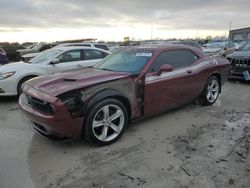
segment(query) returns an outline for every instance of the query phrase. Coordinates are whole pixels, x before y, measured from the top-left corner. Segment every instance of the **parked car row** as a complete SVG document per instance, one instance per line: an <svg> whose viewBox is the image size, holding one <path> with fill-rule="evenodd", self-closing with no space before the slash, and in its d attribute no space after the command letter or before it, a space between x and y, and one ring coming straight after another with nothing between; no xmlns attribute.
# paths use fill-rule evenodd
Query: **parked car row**
<svg viewBox="0 0 250 188"><path fill-rule="evenodd" d="M80 43L61 43L63 44L55 43L37 43L30 45L25 48L21 46L18 46L14 52L10 52L9 48L7 51L7 56L10 56L10 61L15 61L19 60L27 62L41 53L45 51L54 47L71 46L82 46L100 48L102 49L111 51L113 53L120 49L125 48L130 46L139 45L141 44L139 43L131 43L130 45L126 44L122 44L110 47L107 47L107 45L103 43L89 43L84 42ZM243 44L243 43L237 45L237 48L234 45L231 41L212 40L207 44L204 45L204 48L197 42L193 40L175 40L173 41L153 41L145 42L141 43L143 45L156 45L177 44L181 44L195 47L201 50L205 50L206 53L210 55L218 55L225 56L233 52L233 50L237 49L239 46ZM218 49L218 46L221 46L221 49ZM8 48L6 45L3 49ZM11 45L14 50L15 48Z"/></svg>
<svg viewBox="0 0 250 188"><path fill-rule="evenodd" d="M18 54L17 50L25 48L23 46L17 43L11 43L13 44L5 43L5 44L1 44L1 46L0 46L6 53L7 57L9 61L18 61L20 60L19 53Z"/></svg>
<svg viewBox="0 0 250 188"><path fill-rule="evenodd" d="M130 121L135 119L147 117L181 105L198 98L202 105L212 105L217 99L222 90L220 89L228 77L230 65L226 58L208 56L199 49L185 45L174 45L160 46L139 46L122 49L110 55L109 52L101 49L84 47L64 47L52 49L45 53L36 57L30 63L26 63L19 64L19 70L14 68L18 65L2 69L0 67L0 72L4 70L0 77L1 78L0 87L7 80L14 82L10 85L15 85L18 74L15 74L20 70L27 69L33 70L44 69L43 74L61 72L60 65L63 70L73 69L65 66L76 65L76 69L59 74L43 76L34 78L22 84L22 93L19 99L19 103L22 110L30 120L30 125L35 132L45 137L58 140L76 137L82 137L91 142L102 145L107 145L116 141L121 137ZM87 60L91 58L99 61L93 67L86 68L78 68L79 62L75 63L72 59L77 60L82 59ZM10 93L15 94L20 91L12 88ZM103 57L109 55L100 61L98 60ZM69 59L72 63L66 63ZM5 85L8 88L10 83Z"/></svg>
<svg viewBox="0 0 250 188"><path fill-rule="evenodd" d="M35 44L28 47L24 49L17 50L17 51L19 54L19 56L22 61L26 61L26 62L40 54L42 52L52 48L56 46L58 44L54 43L37 43L39 44Z"/></svg>
<svg viewBox="0 0 250 188"><path fill-rule="evenodd" d="M49 49L57 45L54 43L38 43L33 45L32 45L24 49L20 49L16 51L18 52L20 57L21 57L26 54L32 53L36 53L41 52L45 50Z"/></svg>
<svg viewBox="0 0 250 188"><path fill-rule="evenodd" d="M103 49L108 51L109 50L107 46L105 44L95 43L64 43L60 44L56 44L50 45L50 48L43 48L39 51L41 52L31 53L26 53L26 54L21 56L21 60L25 62L29 62L28 61L42 53L43 51L48 49L53 48L72 46L78 46L98 48Z"/></svg>

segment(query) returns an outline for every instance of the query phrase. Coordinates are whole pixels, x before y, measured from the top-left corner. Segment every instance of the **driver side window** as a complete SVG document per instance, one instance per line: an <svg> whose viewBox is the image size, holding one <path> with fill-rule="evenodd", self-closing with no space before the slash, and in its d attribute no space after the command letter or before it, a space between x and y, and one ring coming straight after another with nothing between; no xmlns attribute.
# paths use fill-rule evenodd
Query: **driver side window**
<svg viewBox="0 0 250 188"><path fill-rule="evenodd" d="M73 51L69 51L64 53L57 58L60 60L60 63L69 62L76 61L80 61L81 59L81 51L79 50L71 50Z"/></svg>
<svg viewBox="0 0 250 188"><path fill-rule="evenodd" d="M193 63L197 61L198 57L194 53L189 50L170 50L172 51L167 51L160 54L159 55L154 62L149 70L151 72L157 72L159 71L161 66L165 64L167 64L172 65L174 69L176 69L192 65Z"/></svg>

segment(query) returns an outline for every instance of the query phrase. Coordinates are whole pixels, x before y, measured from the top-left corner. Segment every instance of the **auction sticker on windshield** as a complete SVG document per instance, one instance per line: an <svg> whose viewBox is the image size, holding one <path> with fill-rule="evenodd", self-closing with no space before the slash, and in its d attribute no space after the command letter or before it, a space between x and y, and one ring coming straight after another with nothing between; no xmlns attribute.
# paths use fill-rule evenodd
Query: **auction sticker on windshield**
<svg viewBox="0 0 250 188"><path fill-rule="evenodd" d="M151 57L152 55L152 53L148 53L142 52L144 53L136 53L136 56L143 57Z"/></svg>

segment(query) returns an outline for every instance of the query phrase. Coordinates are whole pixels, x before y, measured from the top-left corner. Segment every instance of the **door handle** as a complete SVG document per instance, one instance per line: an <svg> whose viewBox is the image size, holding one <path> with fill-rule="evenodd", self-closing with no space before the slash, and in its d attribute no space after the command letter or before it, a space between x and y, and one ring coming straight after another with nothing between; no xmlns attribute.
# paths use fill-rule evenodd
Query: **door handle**
<svg viewBox="0 0 250 188"><path fill-rule="evenodd" d="M190 70L189 68L186 72L189 74L193 73L192 72L191 68Z"/></svg>

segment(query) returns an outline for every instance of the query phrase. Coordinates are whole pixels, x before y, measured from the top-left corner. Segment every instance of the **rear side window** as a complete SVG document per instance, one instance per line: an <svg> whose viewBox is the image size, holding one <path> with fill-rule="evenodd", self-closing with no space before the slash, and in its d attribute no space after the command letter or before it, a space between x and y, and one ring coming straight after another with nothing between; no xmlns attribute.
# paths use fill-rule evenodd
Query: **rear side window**
<svg viewBox="0 0 250 188"><path fill-rule="evenodd" d="M167 51L160 54L156 59L150 69L150 71L154 71L152 72L159 71L159 70L162 65L167 64L172 65L175 69L192 65L198 58L194 53L188 50L174 50L172 51Z"/></svg>
<svg viewBox="0 0 250 188"><path fill-rule="evenodd" d="M97 48L104 49L104 50L108 50L107 46L105 45L95 44L94 46Z"/></svg>
<svg viewBox="0 0 250 188"><path fill-rule="evenodd" d="M84 51L84 60L100 59L104 58L106 55L106 54L102 52L97 50L87 49L85 50Z"/></svg>

